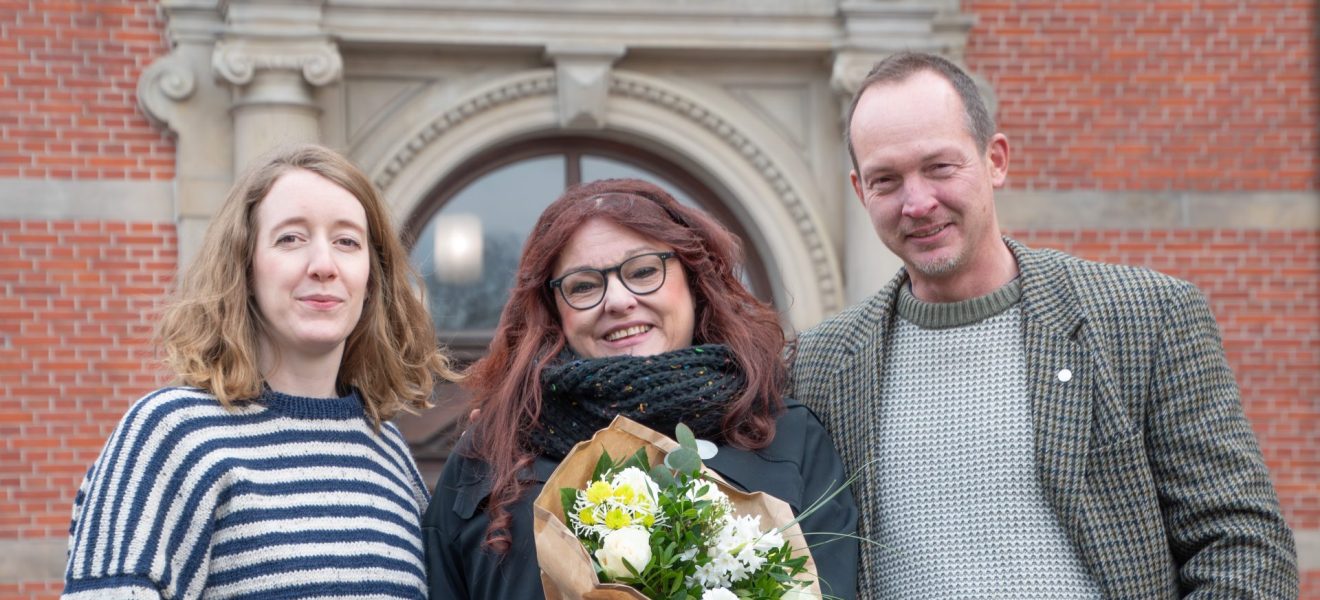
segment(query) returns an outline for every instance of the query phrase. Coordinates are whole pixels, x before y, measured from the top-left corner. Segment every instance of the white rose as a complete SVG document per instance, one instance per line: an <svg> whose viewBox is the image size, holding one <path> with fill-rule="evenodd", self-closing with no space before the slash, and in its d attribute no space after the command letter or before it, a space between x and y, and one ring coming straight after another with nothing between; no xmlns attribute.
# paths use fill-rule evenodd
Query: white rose
<svg viewBox="0 0 1320 600"><path fill-rule="evenodd" d="M707 590L702 595L701 600L738 600L738 597L732 592L726 588L716 588Z"/></svg>
<svg viewBox="0 0 1320 600"><path fill-rule="evenodd" d="M632 577L632 574L624 563L625 559L639 574L651 560L651 550L649 546L649 533L638 527L627 527L610 532L605 536L601 548L594 554L605 573L613 578Z"/></svg>
<svg viewBox="0 0 1320 600"><path fill-rule="evenodd" d="M615 475L611 483L616 489L622 485L629 485L635 494L644 495L649 499L649 505L654 506L659 494L658 486L647 473L636 467L628 467Z"/></svg>

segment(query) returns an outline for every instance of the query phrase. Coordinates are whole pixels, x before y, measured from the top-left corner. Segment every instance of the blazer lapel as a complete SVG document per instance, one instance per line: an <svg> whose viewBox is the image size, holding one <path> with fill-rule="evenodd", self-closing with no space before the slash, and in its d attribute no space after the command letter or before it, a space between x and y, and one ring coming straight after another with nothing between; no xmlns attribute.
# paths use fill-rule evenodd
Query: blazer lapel
<svg viewBox="0 0 1320 600"><path fill-rule="evenodd" d="M899 288L907 282L906 270L901 270L888 284L866 301L863 314L854 324L841 360L833 368L826 386L832 396L852 408L837 422L838 428L831 432L838 446L851 446L851 453L844 447L845 463L851 474L856 474L876 460L879 445L868 440L879 440L882 365L887 337ZM876 536L881 508L873 503L862 503L867 517L863 519L864 537ZM878 498L875 476L862 476L853 485L853 496L859 498Z"/></svg>
<svg viewBox="0 0 1320 600"><path fill-rule="evenodd" d="M1104 378L1098 376L1100 362L1088 347L1087 319L1074 295L1064 264L1055 256L1030 250L1005 238L1018 260L1023 292L1022 307L1026 364L1026 384L1032 411L1038 475L1046 497L1063 525L1080 548L1083 544L1087 453L1090 446L1094 389Z"/></svg>

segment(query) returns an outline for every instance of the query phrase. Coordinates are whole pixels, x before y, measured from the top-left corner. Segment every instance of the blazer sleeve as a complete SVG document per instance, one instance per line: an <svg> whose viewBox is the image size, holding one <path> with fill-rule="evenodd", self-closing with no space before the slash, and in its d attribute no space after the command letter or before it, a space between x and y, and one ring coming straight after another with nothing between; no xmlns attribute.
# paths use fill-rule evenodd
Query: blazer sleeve
<svg viewBox="0 0 1320 600"><path fill-rule="evenodd" d="M459 559L461 552L452 536L442 527L424 523L422 528L424 537L429 597L465 600L469 598L464 575Z"/></svg>
<svg viewBox="0 0 1320 600"><path fill-rule="evenodd" d="M858 535L858 511L850 488L845 488L828 500L823 502L799 523L807 538L821 581L821 591L827 595L850 600L857 597L857 572L859 557L858 541L856 537L844 537L834 534ZM840 488L852 474L847 473L830 437L816 416L803 406L791 410L803 410L808 416L804 420L803 451L801 465L803 480L803 504L809 507Z"/></svg>
<svg viewBox="0 0 1320 600"><path fill-rule="evenodd" d="M1206 300L1196 288L1180 281L1165 306L1152 383L1152 404L1146 418L1148 453L1181 590L1187 598L1231 597L1240 598L1296 598L1299 592L1294 541L1285 523L1262 454L1241 406L1238 389L1226 359L1220 334Z"/></svg>
<svg viewBox="0 0 1320 600"><path fill-rule="evenodd" d="M460 455L468 447L466 435L447 462L436 486L435 494L423 518L423 524L428 584L431 598L470 600L498 600L508 598L544 598L533 537L531 503L540 489L540 483L530 482L519 501L509 507L512 518L510 534L512 545L504 555L484 546L488 519L485 510L485 502L489 489L485 465L476 459ZM555 465L537 463L536 467L538 475Z"/></svg>

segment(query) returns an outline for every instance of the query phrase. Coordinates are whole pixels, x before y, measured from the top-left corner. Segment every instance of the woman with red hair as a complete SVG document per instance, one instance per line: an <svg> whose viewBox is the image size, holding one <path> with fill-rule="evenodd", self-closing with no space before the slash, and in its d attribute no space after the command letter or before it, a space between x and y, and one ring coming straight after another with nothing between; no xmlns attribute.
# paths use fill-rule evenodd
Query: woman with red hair
<svg viewBox="0 0 1320 600"><path fill-rule="evenodd" d="M704 463L735 486L774 495L800 512L845 479L842 463L822 425L806 407L782 398L788 372L782 357L784 336L775 312L750 294L737 278L740 250L737 238L703 212L681 205L662 189L637 179L601 180L571 188L543 212L524 246L516 281L487 355L471 367L466 384L480 413L445 466L424 521L431 598L507 599L544 597L532 533L531 505L546 479L571 448L622 414L666 435L681 421L717 449ZM858 516L851 494L845 490L802 521L826 593L843 598L855 597L857 541L831 534L854 534Z"/></svg>

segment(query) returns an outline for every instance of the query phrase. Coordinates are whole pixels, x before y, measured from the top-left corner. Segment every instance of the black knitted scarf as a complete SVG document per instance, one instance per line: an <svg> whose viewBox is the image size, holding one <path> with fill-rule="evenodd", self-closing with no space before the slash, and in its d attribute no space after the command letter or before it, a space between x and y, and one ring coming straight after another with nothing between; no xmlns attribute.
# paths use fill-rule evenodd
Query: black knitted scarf
<svg viewBox="0 0 1320 600"><path fill-rule="evenodd" d="M650 356L620 356L582 360L568 351L542 373L543 400L539 423L528 435L532 452L559 460L578 442L589 439L595 432L607 426L616 415L623 415L671 438L680 421L690 427L697 437L721 444L723 440L721 423L728 403L745 385L745 378L727 348L722 345L702 345Z"/></svg>

